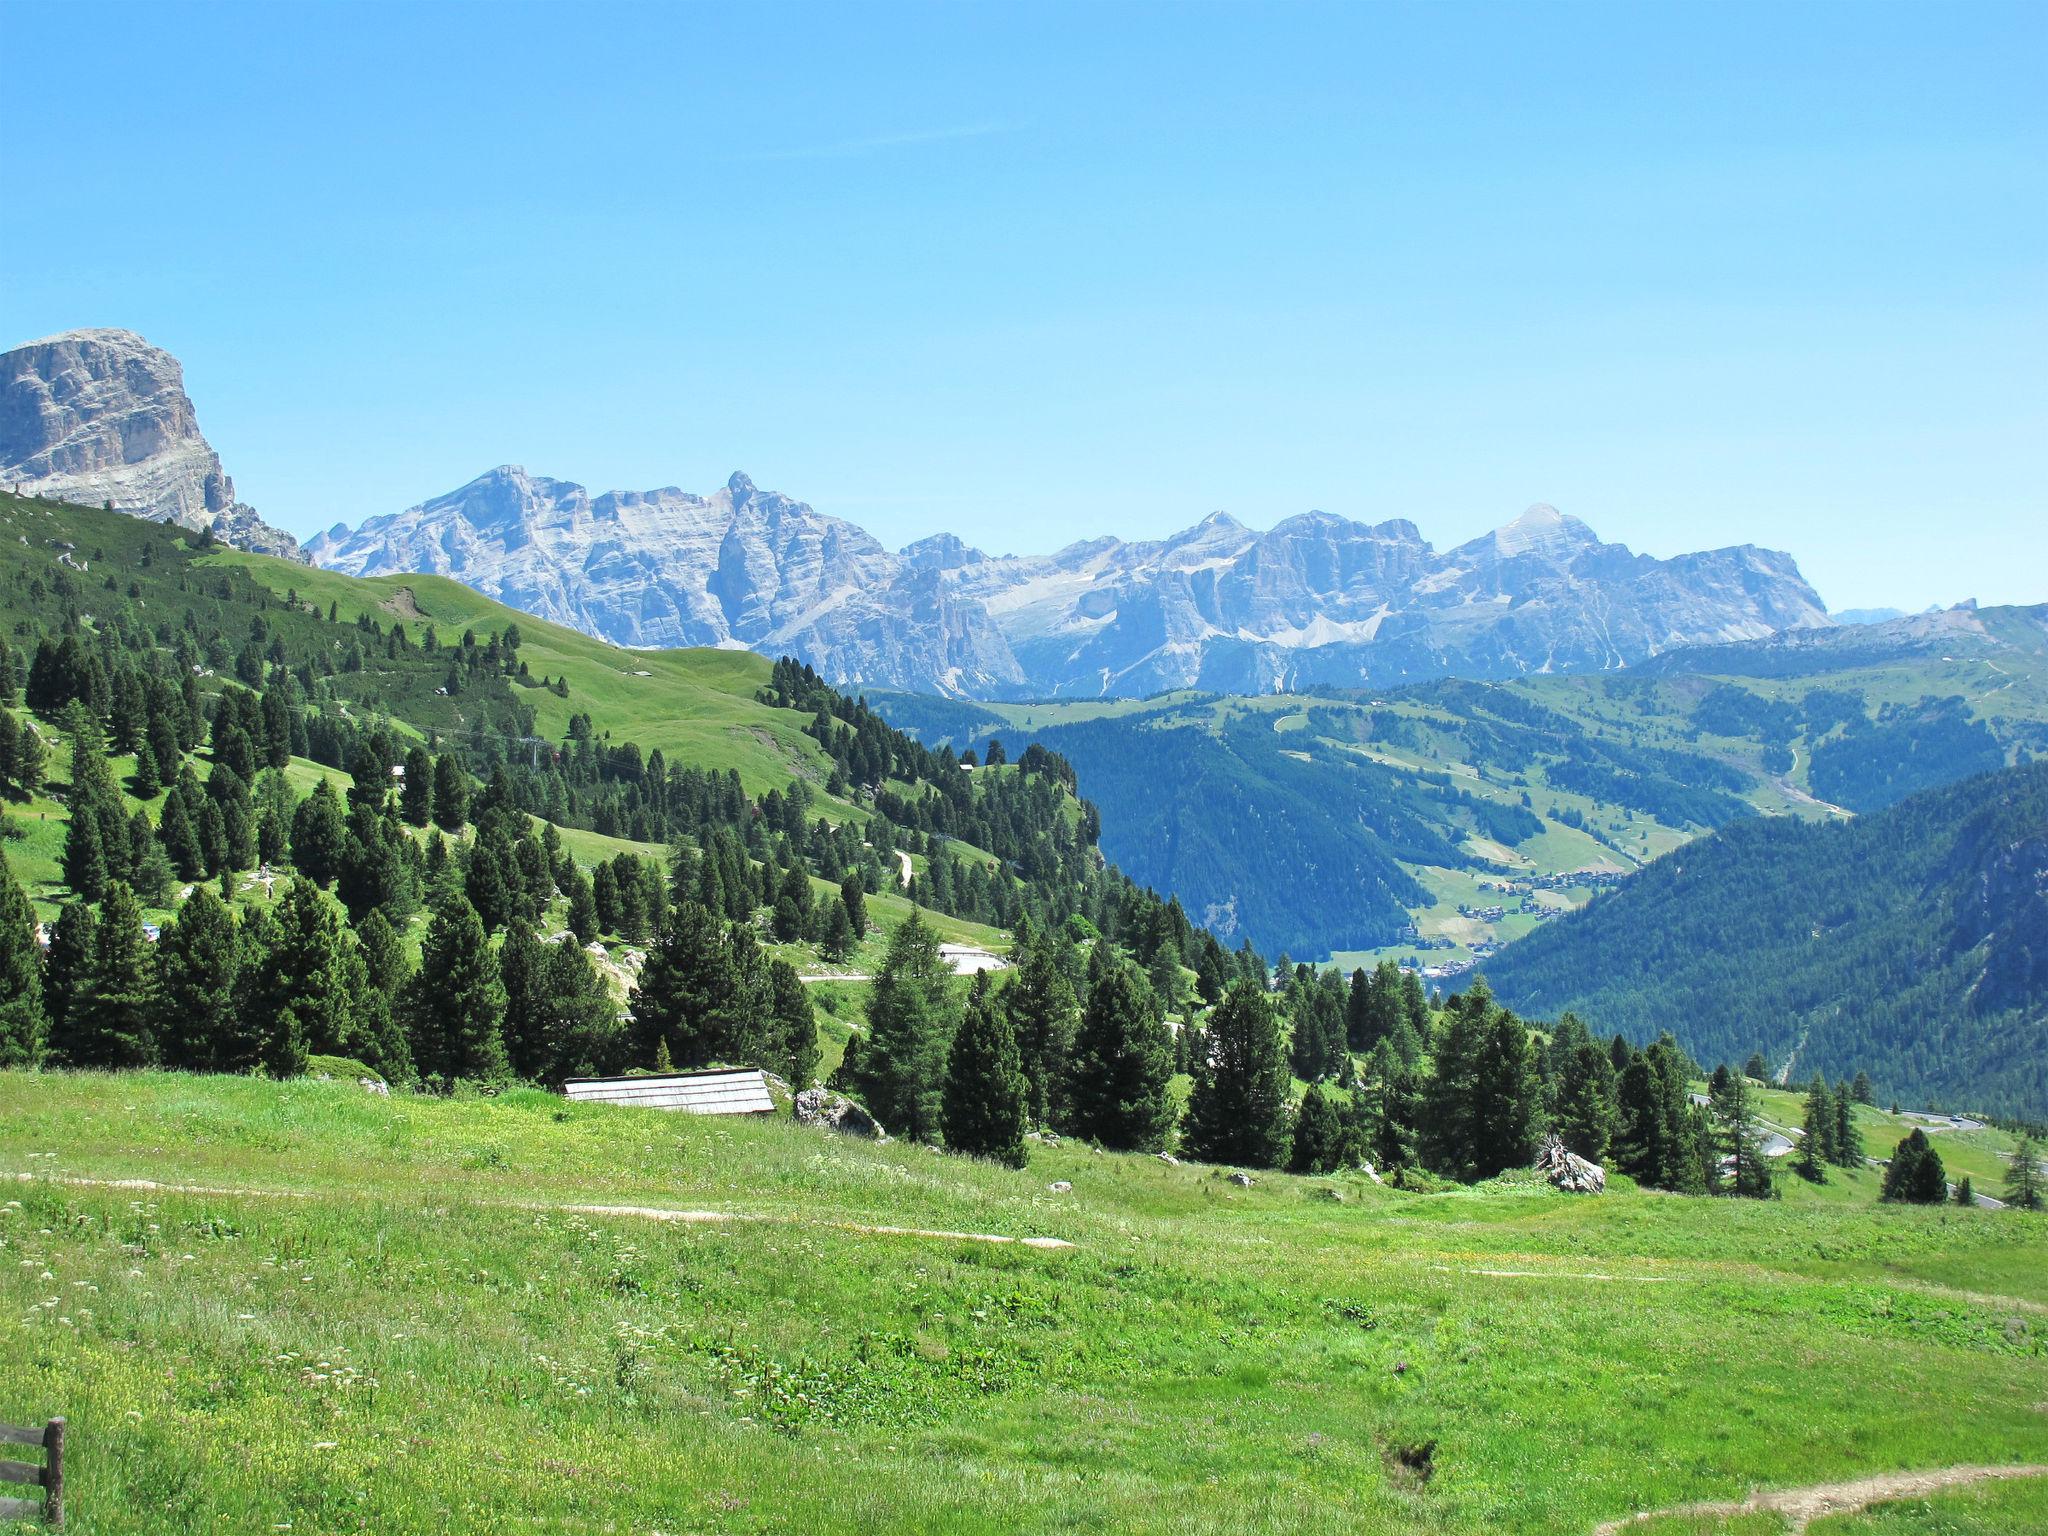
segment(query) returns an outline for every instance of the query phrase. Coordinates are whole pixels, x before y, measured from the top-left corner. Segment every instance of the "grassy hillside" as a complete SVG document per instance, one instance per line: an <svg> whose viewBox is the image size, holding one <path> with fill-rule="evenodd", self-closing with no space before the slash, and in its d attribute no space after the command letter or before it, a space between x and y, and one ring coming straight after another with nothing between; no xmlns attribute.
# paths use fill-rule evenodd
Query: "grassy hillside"
<svg viewBox="0 0 2048 1536"><path fill-rule="evenodd" d="M1399 1193L1354 1176L1227 1185L1209 1168L1039 1145L1021 1173L910 1148L830 1140L784 1121L702 1121L511 1092L489 1099L370 1098L349 1084L188 1077L0 1074L0 1316L0 1420L69 1415L72 1529L87 1533L204 1530L1578 1532L1638 1510L1903 1469L2042 1460L2040 1403L2048 1392L2048 1226L2039 1216L1835 1203L1688 1200L1628 1190L1575 1200L1511 1178L1442 1195ZM1928 1515L1876 1511L1855 1529L2031 1531L2048 1512L2048 1485L2011 1484L1949 1495ZM1065 1249L875 1232L875 1226L1064 1240ZM1748 1518L1649 1525L1653 1531L1776 1530Z"/></svg>
<svg viewBox="0 0 2048 1536"><path fill-rule="evenodd" d="M1815 1069L1836 1077L1867 1068L1883 1093L1910 1099L2039 1115L2048 1108L2048 765L2036 763L1927 792L1872 815L1834 824L1753 821L1736 824L1645 870L1588 909L1512 947L1488 963L1488 977L1508 1004L1547 1017L1567 1008L1640 1039L1671 1028L1700 1059L1742 1059L1757 1049L1801 1082Z"/></svg>

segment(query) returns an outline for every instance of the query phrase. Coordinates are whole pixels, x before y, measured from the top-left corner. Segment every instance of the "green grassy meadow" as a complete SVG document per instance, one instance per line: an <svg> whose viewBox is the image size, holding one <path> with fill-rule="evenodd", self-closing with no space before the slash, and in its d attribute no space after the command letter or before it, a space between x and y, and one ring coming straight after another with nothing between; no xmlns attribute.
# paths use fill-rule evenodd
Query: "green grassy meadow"
<svg viewBox="0 0 2048 1536"><path fill-rule="evenodd" d="M2048 1459L2048 1219L2018 1213L1878 1207L1859 1201L1716 1202L1633 1191L1569 1198L1519 1175L1443 1194L1399 1193L1356 1175L1229 1186L1210 1168L1038 1143L1021 1173L898 1143L879 1148L772 1121L705 1120L565 1102L533 1089L451 1100L366 1095L351 1084L178 1076L4 1073L0 1093L0 1420L69 1417L74 1531L1567 1532L1643 1509L1892 1470ZM2041 1483L1966 1489L1815 1531L2038 1531ZM1066 1240L1056 1249L858 1230L880 1226ZM1659 1522L1643 1530L1780 1530L1745 1518ZM720 1213L726 1221L659 1221L617 1207ZM215 1193L67 1182L135 1178Z"/></svg>

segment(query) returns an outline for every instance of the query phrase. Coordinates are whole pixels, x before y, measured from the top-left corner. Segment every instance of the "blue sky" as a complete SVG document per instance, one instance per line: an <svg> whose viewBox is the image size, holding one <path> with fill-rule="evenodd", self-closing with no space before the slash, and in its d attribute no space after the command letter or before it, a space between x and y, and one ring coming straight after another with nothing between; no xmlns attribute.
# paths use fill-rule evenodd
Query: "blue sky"
<svg viewBox="0 0 2048 1536"><path fill-rule="evenodd" d="M714 486L736 468L898 543L944 528L995 550L1045 549L1100 532L1156 536L1222 507L1259 527L1313 507L1369 521L1406 515L1446 547L1545 500L1652 554L1749 541L1789 548L1832 606L2048 598L2048 5L823 6L41 5L0 5L0 57L13 84L0 154L0 347L78 325L127 325L180 355L205 428L248 501L297 532L404 507L506 461L599 487Z"/></svg>

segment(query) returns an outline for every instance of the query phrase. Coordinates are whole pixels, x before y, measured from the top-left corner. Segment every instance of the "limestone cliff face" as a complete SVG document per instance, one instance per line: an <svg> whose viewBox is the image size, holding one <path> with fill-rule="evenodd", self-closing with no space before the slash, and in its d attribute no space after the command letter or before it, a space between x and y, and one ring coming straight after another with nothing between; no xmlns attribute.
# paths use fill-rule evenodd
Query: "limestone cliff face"
<svg viewBox="0 0 2048 1536"><path fill-rule="evenodd" d="M707 497L670 488L592 495L582 486L503 465L454 491L397 514L371 519L353 532L340 526L309 541L314 562L358 575L421 571L450 575L510 605L627 646L722 646L801 655L842 683L987 695L1023 689L1027 680L982 605L957 594L936 565L893 555L861 529L780 494L760 491L741 473Z"/></svg>
<svg viewBox="0 0 2048 1536"><path fill-rule="evenodd" d="M1261 534L1220 513L1167 540L1090 540L1046 556L991 556L942 534L892 554L860 529L737 476L707 497L669 489L592 496L582 487L504 467L408 511L324 534L308 547L316 562L363 575L418 570L449 574L506 602L625 645L730 645L801 656L839 683L982 697L1131 696L1184 687L1243 692L1318 685L1380 685L1454 674L1482 678L1627 667L1675 647L1755 638L1831 622L1789 556L1744 546L1659 561L1601 541L1581 522L1541 505L1481 539L1440 554L1405 520L1367 526L1318 512L1292 518Z"/></svg>
<svg viewBox="0 0 2048 1536"><path fill-rule="evenodd" d="M28 493L116 509L202 531L244 548L297 557L297 540L263 522L253 510L235 499L233 482L199 428L177 359L128 330L94 329L67 332L0 353L0 484Z"/></svg>

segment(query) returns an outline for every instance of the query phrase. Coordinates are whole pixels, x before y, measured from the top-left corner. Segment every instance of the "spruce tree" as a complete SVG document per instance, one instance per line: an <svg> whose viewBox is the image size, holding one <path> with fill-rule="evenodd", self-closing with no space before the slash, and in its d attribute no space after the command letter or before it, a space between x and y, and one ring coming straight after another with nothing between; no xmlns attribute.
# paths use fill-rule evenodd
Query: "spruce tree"
<svg viewBox="0 0 2048 1536"><path fill-rule="evenodd" d="M1342 1164L1344 1134L1339 1115L1317 1084L1310 1084L1302 1100L1294 1124L1288 1165L1291 1171L1300 1174L1322 1174L1334 1171Z"/></svg>
<svg viewBox="0 0 2048 1536"><path fill-rule="evenodd" d="M1381 1040L1368 1062L1366 1086L1363 1090L1367 1152L1380 1169L1398 1170L1416 1165L1422 1102L1421 1088L1413 1068L1399 1053L1392 1037Z"/></svg>
<svg viewBox="0 0 2048 1536"><path fill-rule="evenodd" d="M1835 1127L1834 1140L1835 1160L1841 1166L1860 1169L1865 1159L1865 1151L1860 1130L1854 1114L1855 1101L1852 1086L1846 1082L1838 1082L1835 1092Z"/></svg>
<svg viewBox="0 0 2048 1536"><path fill-rule="evenodd" d="M1277 1167L1288 1155L1290 1138L1286 1115L1289 1073L1271 1000L1261 991L1241 984L1230 991L1208 1019L1202 1056L1192 1063L1193 1082L1182 1130L1182 1145L1189 1155L1210 1162L1262 1168ZM1297 996L1315 989L1300 988Z"/></svg>
<svg viewBox="0 0 2048 1536"><path fill-rule="evenodd" d="M1763 1152L1762 1135L1749 1073L1727 1075L1712 1098L1717 1123L1720 1160L1729 1170L1728 1193L1749 1198L1767 1198L1775 1194L1771 1164Z"/></svg>
<svg viewBox="0 0 2048 1536"><path fill-rule="evenodd" d="M942 1103L943 1131L949 1148L1021 1169L1027 1161L1023 1138L1027 1113L1027 1090L1016 1038L1007 1015L992 996L986 971L977 975L949 1049Z"/></svg>
<svg viewBox="0 0 2048 1536"><path fill-rule="evenodd" d="M1939 1155L1929 1142L1924 1131L1916 1127L1898 1144L1886 1169L1880 1197L1887 1201L1924 1204L1940 1204L1947 1200L1945 1171Z"/></svg>
<svg viewBox="0 0 2048 1536"><path fill-rule="evenodd" d="M52 929L44 974L44 1002L46 1041L56 1041L67 1029L72 1008L83 995L91 969L96 942L97 922L93 909L83 901L72 901L61 907Z"/></svg>
<svg viewBox="0 0 2048 1536"><path fill-rule="evenodd" d="M291 828L291 853L293 863L303 876L317 885L324 886L331 882L339 871L346 848L347 828L341 808L328 781L322 779L294 813Z"/></svg>
<svg viewBox="0 0 2048 1536"><path fill-rule="evenodd" d="M676 1065L694 1068L732 1059L731 1050L738 1027L739 985L719 918L697 901L676 902L654 938L630 1000L633 1058L636 1065L651 1066L657 1048L665 1048Z"/></svg>
<svg viewBox="0 0 2048 1536"><path fill-rule="evenodd" d="M769 1011L777 1027L770 1065L798 1092L814 1083L820 1056L816 1018L809 994L795 967L777 956L768 962Z"/></svg>
<svg viewBox="0 0 2048 1536"><path fill-rule="evenodd" d="M1482 979L1448 1007L1435 1046L1435 1070L1428 1087L1423 1152L1432 1169L1463 1179L1483 1179L1528 1162L1533 1145L1538 1092L1526 1026L1509 1011L1498 1006Z"/></svg>
<svg viewBox="0 0 2048 1536"><path fill-rule="evenodd" d="M36 934L37 922L33 907L16 878L10 863L0 856L0 1069L30 1065L40 1050L47 1023L43 1002L43 958Z"/></svg>
<svg viewBox="0 0 2048 1536"><path fill-rule="evenodd" d="M868 921L865 904L865 890L858 873L848 872L841 885L840 899L847 916L849 928L857 945L866 933Z"/></svg>
<svg viewBox="0 0 2048 1536"><path fill-rule="evenodd" d="M150 1065L155 1058L149 968L139 909L130 888L118 881L109 884L95 930L92 956L82 987L70 1002L61 1031L50 1038L50 1055L57 1064L77 1068L134 1068Z"/></svg>
<svg viewBox="0 0 2048 1536"><path fill-rule="evenodd" d="M469 819L470 786L468 778L451 752L436 758L433 775L432 817L436 826L451 834L458 834Z"/></svg>
<svg viewBox="0 0 2048 1536"><path fill-rule="evenodd" d="M1107 954L1107 943L1098 943L1091 963L1092 984L1075 1042L1069 1090L1070 1122L1074 1132L1115 1150L1160 1151L1171 1127L1174 1110L1168 1092L1174 1057L1171 1037L1143 975L1127 961Z"/></svg>
<svg viewBox="0 0 2048 1536"><path fill-rule="evenodd" d="M2023 1132L2018 1135L2011 1157L2011 1162L2003 1185L2002 1198L2009 1207L2038 1212L2048 1205L2048 1180L2044 1180L2039 1145L2030 1134Z"/></svg>
<svg viewBox="0 0 2048 1536"><path fill-rule="evenodd" d="M75 898L82 902L99 902L105 893L108 877L98 818L91 808L74 803L67 829L62 858L63 879Z"/></svg>
<svg viewBox="0 0 2048 1536"><path fill-rule="evenodd" d="M1568 1149L1591 1162L1604 1165L1608 1161L1617 1127L1615 1076L1607 1054L1587 1036L1581 1024L1571 1037L1568 1052L1559 1064L1554 1119L1557 1133Z"/></svg>
<svg viewBox="0 0 2048 1536"><path fill-rule="evenodd" d="M955 1024L950 970L939 951L938 937L915 908L909 919L895 931L872 990L858 1082L865 1106L892 1132L915 1140L936 1141L942 1133L942 1102L947 1060Z"/></svg>
<svg viewBox="0 0 2048 1536"><path fill-rule="evenodd" d="M1835 1108L1832 1096L1823 1079L1817 1075L1809 1087L1802 1118L1802 1133L1796 1171L1811 1182L1818 1184L1827 1181L1826 1167L1833 1159Z"/></svg>
<svg viewBox="0 0 2048 1536"><path fill-rule="evenodd" d="M173 922L165 927L156 946L155 1031L162 1065L178 1071L215 1072L246 1069L247 1062L236 1059L230 1040L240 966L240 938L228 909L208 886L196 886Z"/></svg>
<svg viewBox="0 0 2048 1536"><path fill-rule="evenodd" d="M423 945L420 967L409 985L404 1012L415 1064L422 1074L450 1084L459 1080L499 1084L511 1076L502 1026L506 998L481 920L466 898L453 893L436 908Z"/></svg>
<svg viewBox="0 0 2048 1536"><path fill-rule="evenodd" d="M1028 1086L1027 1099L1030 1121L1041 1126L1062 1127L1066 1119L1066 1093L1079 1010L1072 986L1058 965L1055 942L1050 934L1043 934L1031 941L1013 980L1003 991L1002 1003L1012 1021Z"/></svg>
<svg viewBox="0 0 2048 1536"><path fill-rule="evenodd" d="M1855 1077L1851 1086L1851 1095L1855 1103L1865 1105L1873 1105L1875 1101L1873 1085L1866 1071L1859 1070Z"/></svg>
<svg viewBox="0 0 2048 1536"><path fill-rule="evenodd" d="M567 924L578 945L587 945L597 938L602 929L592 880L579 869L573 869L568 888L568 905Z"/></svg>

